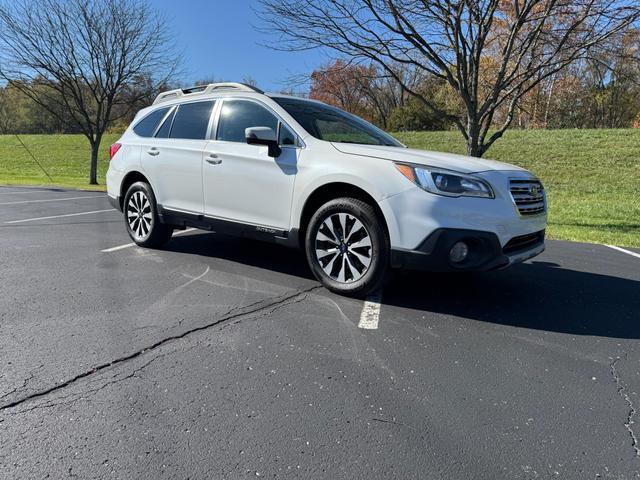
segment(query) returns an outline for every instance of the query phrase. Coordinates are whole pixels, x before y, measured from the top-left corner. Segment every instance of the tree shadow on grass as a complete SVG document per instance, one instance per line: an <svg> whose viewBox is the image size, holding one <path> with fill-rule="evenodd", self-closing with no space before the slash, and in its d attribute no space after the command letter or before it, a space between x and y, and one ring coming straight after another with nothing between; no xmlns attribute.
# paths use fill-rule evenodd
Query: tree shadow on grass
<svg viewBox="0 0 640 480"><path fill-rule="evenodd" d="M616 223L591 223L569 222L560 222L554 221L549 223L549 225L561 227L567 227L588 228L596 230L600 230L604 229L620 233L640 233L640 224Z"/></svg>

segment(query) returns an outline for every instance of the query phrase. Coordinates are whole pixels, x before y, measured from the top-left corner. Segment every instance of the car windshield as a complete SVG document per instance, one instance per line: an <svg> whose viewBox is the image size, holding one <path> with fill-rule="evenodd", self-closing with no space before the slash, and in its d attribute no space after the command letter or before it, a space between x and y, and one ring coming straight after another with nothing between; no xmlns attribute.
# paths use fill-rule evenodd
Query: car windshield
<svg viewBox="0 0 640 480"><path fill-rule="evenodd" d="M403 145L391 136L373 125L356 116L334 107L317 102L285 97L274 97L273 99L281 106L310 134L316 138L333 142L374 145L380 145L402 147Z"/></svg>

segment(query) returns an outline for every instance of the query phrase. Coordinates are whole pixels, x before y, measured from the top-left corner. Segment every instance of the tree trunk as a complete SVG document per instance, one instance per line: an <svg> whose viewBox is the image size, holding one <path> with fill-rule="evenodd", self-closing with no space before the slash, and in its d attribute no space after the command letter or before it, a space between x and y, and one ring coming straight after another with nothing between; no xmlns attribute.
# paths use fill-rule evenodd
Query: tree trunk
<svg viewBox="0 0 640 480"><path fill-rule="evenodd" d="M549 89L546 105L544 117L544 129L548 128L549 117L552 98L553 98L555 84L556 80L556 76L554 74L551 79L551 83Z"/></svg>
<svg viewBox="0 0 640 480"><path fill-rule="evenodd" d="M89 181L90 185L96 185L98 184L97 180L97 176L98 156L100 144L100 139L95 139L91 144L91 155L90 172L90 176Z"/></svg>
<svg viewBox="0 0 640 480"><path fill-rule="evenodd" d="M469 139L467 143L467 154L468 156L480 158L482 154L481 155L481 150L479 146L470 139Z"/></svg>
<svg viewBox="0 0 640 480"><path fill-rule="evenodd" d="M470 118L467 123L467 155L474 157L481 157L484 152L480 144L480 125Z"/></svg>

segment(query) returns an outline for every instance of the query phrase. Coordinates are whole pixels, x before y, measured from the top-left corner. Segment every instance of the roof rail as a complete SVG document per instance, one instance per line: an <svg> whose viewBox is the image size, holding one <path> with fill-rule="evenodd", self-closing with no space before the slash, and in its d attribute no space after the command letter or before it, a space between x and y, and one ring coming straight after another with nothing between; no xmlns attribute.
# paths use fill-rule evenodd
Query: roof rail
<svg viewBox="0 0 640 480"><path fill-rule="evenodd" d="M196 86L184 89L176 89L160 93L153 102L154 105L160 103L182 97L189 95L202 95L214 92L220 90L230 90L251 92L258 93L265 93L261 90L248 84L230 82L224 83L212 83L212 84Z"/></svg>

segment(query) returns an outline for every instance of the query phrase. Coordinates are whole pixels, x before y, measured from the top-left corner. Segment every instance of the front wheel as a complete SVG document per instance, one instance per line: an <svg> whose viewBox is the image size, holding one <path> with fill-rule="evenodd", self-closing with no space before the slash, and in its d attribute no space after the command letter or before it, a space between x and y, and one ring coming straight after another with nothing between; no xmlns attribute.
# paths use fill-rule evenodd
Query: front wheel
<svg viewBox="0 0 640 480"><path fill-rule="evenodd" d="M157 207L154 194L150 186L144 182L136 182L129 187L124 199L123 210L128 233L132 240L139 246L155 248L161 247L169 241L173 232L173 228L168 225L161 223L157 211Z"/></svg>
<svg viewBox="0 0 640 480"><path fill-rule="evenodd" d="M339 198L326 203L313 215L308 226L305 238L305 248L308 261L312 271L318 280L328 289L339 294L354 296L364 296L380 288L386 279L389 267L389 241L382 220L372 206L360 200L352 198Z"/></svg>

